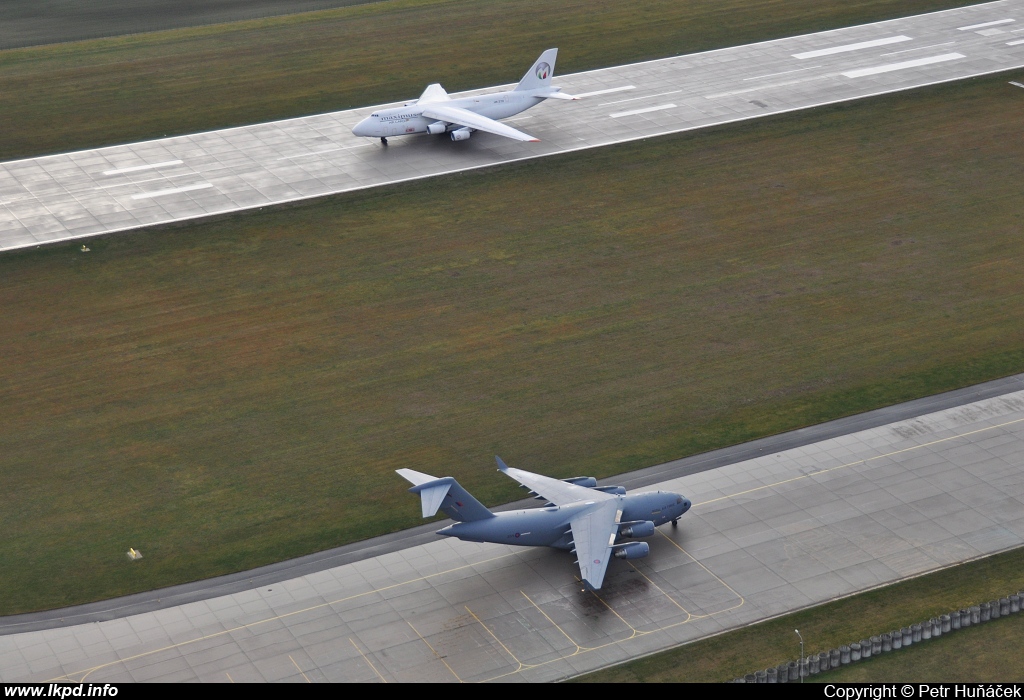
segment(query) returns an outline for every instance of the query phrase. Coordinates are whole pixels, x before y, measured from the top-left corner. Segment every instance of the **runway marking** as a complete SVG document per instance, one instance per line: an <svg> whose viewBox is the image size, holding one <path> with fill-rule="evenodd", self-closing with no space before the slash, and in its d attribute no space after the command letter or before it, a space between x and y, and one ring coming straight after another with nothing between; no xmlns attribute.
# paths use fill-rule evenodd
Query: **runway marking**
<svg viewBox="0 0 1024 700"><path fill-rule="evenodd" d="M679 93L684 91L680 89L667 92L648 95L605 103L598 104L598 106L606 106L645 99Z"/></svg>
<svg viewBox="0 0 1024 700"><path fill-rule="evenodd" d="M514 672L517 672L523 669L524 665L501 641L483 622L468 606L463 606L466 610L480 625L504 650L518 665L520 667Z"/></svg>
<svg viewBox="0 0 1024 700"><path fill-rule="evenodd" d="M103 175L115 175L165 167L183 164L183 160L171 160L153 164L130 167L103 171Z"/></svg>
<svg viewBox="0 0 1024 700"><path fill-rule="evenodd" d="M713 99L766 90L819 80L832 77L837 74L834 73L818 76L791 81L757 86L745 89L722 93L718 93L710 95L706 95L705 99Z"/></svg>
<svg viewBox="0 0 1024 700"><path fill-rule="evenodd" d="M166 176L139 181L130 181L91 188L94 190L100 190L137 185L158 181L165 181L170 179L191 176L196 173L191 172L187 172ZM76 194L72 190L69 194ZM85 190L80 191L84 194Z"/></svg>
<svg viewBox="0 0 1024 700"><path fill-rule="evenodd" d="M130 196L134 200L138 200L158 197L198 190L205 189L213 187L212 183L204 182L178 188L174 188L142 193Z"/></svg>
<svg viewBox="0 0 1024 700"><path fill-rule="evenodd" d="M437 659L441 661L452 674L460 683L464 682L445 660L416 629L409 620L405 620L410 627L430 650L434 654Z"/></svg>
<svg viewBox="0 0 1024 700"><path fill-rule="evenodd" d="M913 40L912 38L904 35L899 35L880 39L872 40L845 45L837 46L794 54L791 56L800 60L854 51Z"/></svg>
<svg viewBox="0 0 1024 700"><path fill-rule="evenodd" d="M1020 39L1022 40L1017 40L1005 43L1009 46L1014 46L1022 44L1024 44L1024 39Z"/></svg>
<svg viewBox="0 0 1024 700"><path fill-rule="evenodd" d="M224 672L227 677L230 683L234 684L235 683L234 681L228 672Z"/></svg>
<svg viewBox="0 0 1024 700"><path fill-rule="evenodd" d="M947 42L938 44L919 47L883 54L880 55L884 57L901 54L909 52L917 51L925 49L938 47L942 46L953 45L957 43L956 41Z"/></svg>
<svg viewBox="0 0 1024 700"><path fill-rule="evenodd" d="M350 642L360 655L367 664L374 672L381 681L386 684L388 683L387 681L380 673L373 664L361 650L351 637L349 640Z"/></svg>
<svg viewBox="0 0 1024 700"><path fill-rule="evenodd" d="M956 28L960 31L967 31L1011 23L1015 22L1015 19L1003 19L1001 20L993 21L961 27Z"/></svg>
<svg viewBox="0 0 1024 700"><path fill-rule="evenodd" d="M327 153L329 153L346 150L351 150L356 148L365 147L374 144L354 144L356 145L320 150L322 151L309 152L291 156L280 157L276 159L277 161L284 160L289 160Z"/></svg>
<svg viewBox="0 0 1024 700"><path fill-rule="evenodd" d="M291 655L288 655L288 657L291 661L295 667L301 674L308 684L312 682L309 679L299 666Z"/></svg>
<svg viewBox="0 0 1024 700"><path fill-rule="evenodd" d="M651 112L675 108L675 104L670 103L668 104L645 108L623 112L613 113L609 115L612 118L618 118Z"/></svg>
<svg viewBox="0 0 1024 700"><path fill-rule="evenodd" d="M636 89L636 86L630 85L600 90L584 93L573 95L577 98L582 98L607 94L623 91L626 91Z"/></svg>
<svg viewBox="0 0 1024 700"><path fill-rule="evenodd" d="M777 73L761 75L743 79L743 81L747 81L760 79L769 77L773 77L805 71L823 67L822 64L801 69L790 70Z"/></svg>
<svg viewBox="0 0 1024 700"><path fill-rule="evenodd" d="M950 53L941 55L897 63L889 64L868 68L852 70L841 74L848 78L855 78L901 70L933 64L966 58L963 54L957 53Z"/></svg>
<svg viewBox="0 0 1024 700"><path fill-rule="evenodd" d="M1020 88L1024 88L1024 84L1019 83L1011 81L1008 83L1010 84Z"/></svg>
<svg viewBox="0 0 1024 700"><path fill-rule="evenodd" d="M576 647L576 651L568 656L574 656L582 651L581 647L556 623L523 591L519 591L541 615L545 617L558 631L562 633L571 644ZM563 659L567 657L559 657Z"/></svg>
<svg viewBox="0 0 1024 700"><path fill-rule="evenodd" d="M658 529L657 532L674 546L686 555L688 558L699 566L707 573L714 578L740 600L739 604L728 608L703 615L696 615L692 617L695 619L701 619L709 617L736 609L745 604L745 599L722 579L714 573L677 543L667 535Z"/></svg>

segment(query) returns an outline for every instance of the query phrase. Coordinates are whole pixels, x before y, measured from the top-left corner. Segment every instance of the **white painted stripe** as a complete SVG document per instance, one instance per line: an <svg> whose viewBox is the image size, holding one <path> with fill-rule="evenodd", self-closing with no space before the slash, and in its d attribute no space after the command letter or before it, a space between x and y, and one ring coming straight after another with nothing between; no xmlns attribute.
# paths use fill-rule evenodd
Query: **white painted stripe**
<svg viewBox="0 0 1024 700"><path fill-rule="evenodd" d="M580 98L595 96L636 89L636 87L632 85L628 85L619 87L599 90L585 93L577 94L573 96Z"/></svg>
<svg viewBox="0 0 1024 700"><path fill-rule="evenodd" d="M958 43L955 41L938 44L925 46L921 47L883 54L881 54L882 57L895 55L937 47L951 45Z"/></svg>
<svg viewBox="0 0 1024 700"><path fill-rule="evenodd" d="M811 82L833 77L838 74L832 73L829 74L796 80L786 82L755 86L750 88L709 95L705 95L705 99L714 99L755 92L763 91L776 88Z"/></svg>
<svg viewBox="0 0 1024 700"><path fill-rule="evenodd" d="M1017 40L1005 43L1007 44L1005 45L1012 46L1024 44L1024 39L1020 39L1022 40Z"/></svg>
<svg viewBox="0 0 1024 700"><path fill-rule="evenodd" d="M890 37L834 47L794 54L793 57L801 60L806 59L865 49L907 41L911 41L913 38L902 35Z"/></svg>
<svg viewBox="0 0 1024 700"><path fill-rule="evenodd" d="M213 187L212 183L205 182L178 188L168 189L131 195L133 200L137 200L151 198L197 190L209 188Z"/></svg>
<svg viewBox="0 0 1024 700"><path fill-rule="evenodd" d="M987 27L1011 23L1015 22L1015 19L1005 19L1001 20L993 21L961 27L956 28L960 31L968 31Z"/></svg>
<svg viewBox="0 0 1024 700"><path fill-rule="evenodd" d="M667 109L675 108L677 105L669 103L669 104L662 105L640 109L623 112L613 113L609 115L612 118L617 118L635 115Z"/></svg>
<svg viewBox="0 0 1024 700"><path fill-rule="evenodd" d="M141 171L182 164L183 160L173 160L154 164L137 166L104 171L103 175L114 175Z"/></svg>
<svg viewBox="0 0 1024 700"><path fill-rule="evenodd" d="M1011 80L1009 84L1022 88L1024 88L1024 84L1019 83L1012 81Z"/></svg>
<svg viewBox="0 0 1024 700"><path fill-rule="evenodd" d="M817 68L823 67L822 64L801 69L798 69L776 73L757 76L743 79L743 81L747 81L779 76L799 72L810 70Z"/></svg>
<svg viewBox="0 0 1024 700"><path fill-rule="evenodd" d="M129 181L108 185L95 187L93 190L102 190L114 188L124 187L158 181L165 181L171 179L195 175L191 172L182 173L138 181Z"/></svg>
<svg viewBox="0 0 1024 700"><path fill-rule="evenodd" d="M854 78L884 73L955 60L966 58L963 54L957 53L951 53L942 55L898 63L888 64L867 68L854 70L842 73L843 77Z"/></svg>
<svg viewBox="0 0 1024 700"><path fill-rule="evenodd" d="M641 100L683 92L681 89L667 92L648 95L605 103L598 104L598 106L608 106L633 101Z"/></svg>

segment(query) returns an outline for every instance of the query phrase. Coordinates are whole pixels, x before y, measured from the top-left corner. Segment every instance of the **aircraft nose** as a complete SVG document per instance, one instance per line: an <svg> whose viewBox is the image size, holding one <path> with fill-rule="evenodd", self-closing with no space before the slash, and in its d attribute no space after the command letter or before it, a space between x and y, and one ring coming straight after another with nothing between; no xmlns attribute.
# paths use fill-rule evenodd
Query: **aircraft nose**
<svg viewBox="0 0 1024 700"><path fill-rule="evenodd" d="M357 136L373 136L370 132L370 118L364 118L352 128L352 133Z"/></svg>
<svg viewBox="0 0 1024 700"><path fill-rule="evenodd" d="M691 501L688 499L684 498L682 502L682 513L686 512L690 509L691 505Z"/></svg>

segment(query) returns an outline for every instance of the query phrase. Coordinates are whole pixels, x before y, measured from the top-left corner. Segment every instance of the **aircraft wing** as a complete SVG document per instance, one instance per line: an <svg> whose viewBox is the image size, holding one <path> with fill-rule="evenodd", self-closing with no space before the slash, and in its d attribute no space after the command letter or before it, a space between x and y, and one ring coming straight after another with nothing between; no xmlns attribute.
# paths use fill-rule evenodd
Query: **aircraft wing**
<svg viewBox="0 0 1024 700"><path fill-rule="evenodd" d="M497 121L464 109L442 104L431 104L423 110L422 115L427 118L448 122L518 140L536 142L538 139Z"/></svg>
<svg viewBox="0 0 1024 700"><path fill-rule="evenodd" d="M616 499L613 495L556 479L509 467L499 457L495 457L499 467L502 472L556 505L561 506L582 501L610 501Z"/></svg>
<svg viewBox="0 0 1024 700"><path fill-rule="evenodd" d="M617 533L620 514L617 501L611 500L601 502L581 513L570 521L573 540L583 582L593 590L600 589L609 561L612 556L612 546Z"/></svg>

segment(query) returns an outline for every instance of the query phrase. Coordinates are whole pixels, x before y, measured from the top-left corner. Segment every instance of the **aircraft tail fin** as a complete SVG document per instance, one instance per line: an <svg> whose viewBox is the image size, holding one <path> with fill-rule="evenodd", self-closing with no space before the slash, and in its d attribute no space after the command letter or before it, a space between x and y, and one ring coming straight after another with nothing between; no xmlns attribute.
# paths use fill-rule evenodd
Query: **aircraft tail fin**
<svg viewBox="0 0 1024 700"><path fill-rule="evenodd" d="M398 474L414 485L409 491L420 495L423 518L433 517L439 509L453 520L460 522L480 520L494 517L493 513L479 502L452 477L435 477L408 469L396 470Z"/></svg>
<svg viewBox="0 0 1024 700"><path fill-rule="evenodd" d="M418 104L425 104L435 102L439 102L448 101L450 98L448 94L440 84L437 83L428 85L416 102Z"/></svg>
<svg viewBox="0 0 1024 700"><path fill-rule="evenodd" d="M558 48L553 48L545 51L542 54L526 73L515 89L517 91L530 90L550 87L552 75L554 71Z"/></svg>

